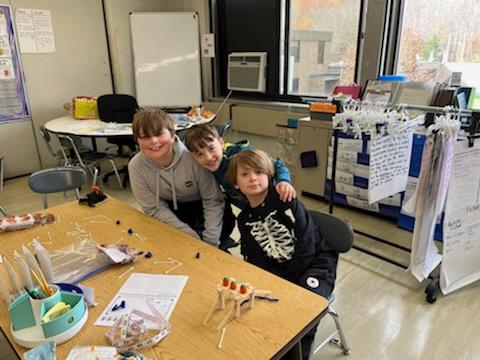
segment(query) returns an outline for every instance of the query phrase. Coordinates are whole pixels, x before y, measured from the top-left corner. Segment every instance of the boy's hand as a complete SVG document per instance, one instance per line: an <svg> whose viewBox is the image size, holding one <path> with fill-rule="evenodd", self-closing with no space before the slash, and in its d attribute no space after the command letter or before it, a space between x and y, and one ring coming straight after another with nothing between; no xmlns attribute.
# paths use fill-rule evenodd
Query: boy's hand
<svg viewBox="0 0 480 360"><path fill-rule="evenodd" d="M276 190L279 195L281 201L285 202L290 201L292 201L296 196L296 192L293 186L289 183L285 181L283 181L278 183L275 187Z"/></svg>

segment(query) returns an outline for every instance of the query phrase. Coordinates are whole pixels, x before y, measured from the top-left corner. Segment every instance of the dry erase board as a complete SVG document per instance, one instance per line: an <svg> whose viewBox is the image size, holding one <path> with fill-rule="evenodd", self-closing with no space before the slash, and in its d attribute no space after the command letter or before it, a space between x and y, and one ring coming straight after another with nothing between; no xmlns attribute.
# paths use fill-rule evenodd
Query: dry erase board
<svg viewBox="0 0 480 360"><path fill-rule="evenodd" d="M130 14L130 21L134 67L136 96L140 106L183 107L201 104L201 75L199 41L198 18L197 13L175 12L135 12Z"/></svg>
<svg viewBox="0 0 480 360"><path fill-rule="evenodd" d="M0 122L29 118L30 114L26 93L22 69L14 30L12 13L9 5L0 5Z"/></svg>

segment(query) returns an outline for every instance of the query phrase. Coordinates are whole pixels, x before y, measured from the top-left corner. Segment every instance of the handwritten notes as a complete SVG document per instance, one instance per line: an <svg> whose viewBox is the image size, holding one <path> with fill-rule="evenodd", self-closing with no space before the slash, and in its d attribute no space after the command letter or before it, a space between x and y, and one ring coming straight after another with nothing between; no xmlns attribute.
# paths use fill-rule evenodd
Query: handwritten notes
<svg viewBox="0 0 480 360"><path fill-rule="evenodd" d="M466 140L454 145L454 158L448 190L448 196L445 209L444 234L443 259L440 280L440 285L443 293L447 294L453 291L480 279L480 231L480 147L469 148Z"/></svg>
<svg viewBox="0 0 480 360"><path fill-rule="evenodd" d="M16 21L17 33L19 41L20 49L22 53L50 53L55 52L55 44L54 37L51 14L50 10L32 9L16 9Z"/></svg>
<svg viewBox="0 0 480 360"><path fill-rule="evenodd" d="M368 199L371 204L381 199L405 190L408 178L408 174L410 163L413 129L411 128L398 134L385 136L379 136L373 137L370 149L370 168L369 191Z"/></svg>

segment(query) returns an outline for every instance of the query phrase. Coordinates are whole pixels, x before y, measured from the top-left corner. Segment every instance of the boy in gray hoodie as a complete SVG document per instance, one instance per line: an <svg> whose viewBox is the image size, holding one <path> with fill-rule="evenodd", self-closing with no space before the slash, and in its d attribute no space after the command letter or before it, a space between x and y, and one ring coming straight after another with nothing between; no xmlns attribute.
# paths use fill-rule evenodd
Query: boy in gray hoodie
<svg viewBox="0 0 480 360"><path fill-rule="evenodd" d="M214 246L218 246L222 225L224 206L224 198L216 183L214 176L199 165L192 157L190 153L175 134L174 120L167 114L159 109L140 109L134 116L133 126L133 133L141 151L134 156L128 165L130 181L133 194L145 213L190 235L201 238Z"/></svg>

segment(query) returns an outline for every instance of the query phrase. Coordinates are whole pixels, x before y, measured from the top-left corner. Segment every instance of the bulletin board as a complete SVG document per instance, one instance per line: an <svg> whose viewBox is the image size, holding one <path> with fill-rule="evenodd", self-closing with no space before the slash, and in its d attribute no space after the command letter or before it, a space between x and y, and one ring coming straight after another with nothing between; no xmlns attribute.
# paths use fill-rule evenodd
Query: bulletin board
<svg viewBox="0 0 480 360"><path fill-rule="evenodd" d="M25 119L30 117L30 111L26 93L24 79L13 22L11 7L7 5L0 5L0 122L19 120Z"/></svg>

